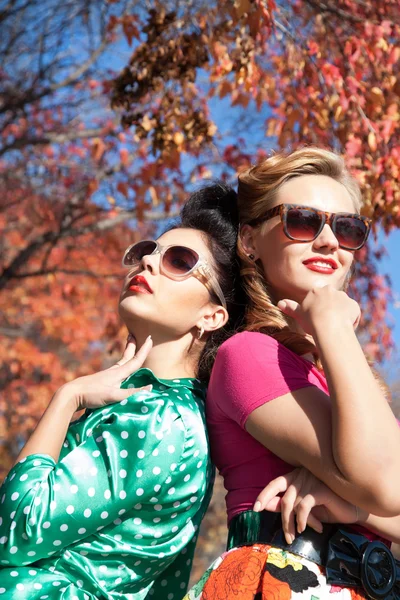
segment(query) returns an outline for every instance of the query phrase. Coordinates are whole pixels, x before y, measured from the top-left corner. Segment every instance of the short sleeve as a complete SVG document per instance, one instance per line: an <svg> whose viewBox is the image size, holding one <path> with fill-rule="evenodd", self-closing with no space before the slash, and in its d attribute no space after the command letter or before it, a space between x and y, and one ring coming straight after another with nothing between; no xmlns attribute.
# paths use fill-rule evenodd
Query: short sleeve
<svg viewBox="0 0 400 600"><path fill-rule="evenodd" d="M309 387L313 385L309 380L306 362L290 350L268 335L256 332L243 332L234 336L222 345L217 354L208 390L208 398L222 413L235 421L243 428L249 415L257 408L267 402L299 389Z"/></svg>
<svg viewBox="0 0 400 600"><path fill-rule="evenodd" d="M185 428L171 398L151 393L142 393L131 397L103 411L104 415L89 437L68 453L56 464L52 458L46 455L32 455L14 465L0 491L0 560L16 565L26 564L48 556L102 529L116 520L136 503L151 503L154 492L153 487L144 481L150 477L139 477L141 472L149 474L159 482L158 487L171 491L171 463L179 463L185 443ZM163 508L155 504L155 510Z"/></svg>

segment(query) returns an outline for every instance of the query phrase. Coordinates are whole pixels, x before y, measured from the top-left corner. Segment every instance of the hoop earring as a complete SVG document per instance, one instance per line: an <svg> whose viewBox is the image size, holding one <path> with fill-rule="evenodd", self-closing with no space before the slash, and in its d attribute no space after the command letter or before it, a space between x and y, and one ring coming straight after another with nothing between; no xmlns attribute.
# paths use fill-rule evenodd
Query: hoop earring
<svg viewBox="0 0 400 600"><path fill-rule="evenodd" d="M198 334L198 339L200 340L202 337L204 333L204 328L202 325L199 329Z"/></svg>
<svg viewBox="0 0 400 600"><path fill-rule="evenodd" d="M250 260L254 260L255 258L254 254L249 254L248 257Z"/></svg>

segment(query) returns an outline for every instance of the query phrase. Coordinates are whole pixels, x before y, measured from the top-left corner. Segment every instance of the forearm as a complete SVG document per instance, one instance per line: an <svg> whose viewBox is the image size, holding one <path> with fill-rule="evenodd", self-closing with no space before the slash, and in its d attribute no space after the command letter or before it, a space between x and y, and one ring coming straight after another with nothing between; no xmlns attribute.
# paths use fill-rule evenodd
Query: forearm
<svg viewBox="0 0 400 600"><path fill-rule="evenodd" d="M65 388L61 388L54 396L34 431L18 456L16 463L30 455L37 454L42 454L49 455L56 462L58 461L60 452L72 417L76 409L76 405L72 396Z"/></svg>
<svg viewBox="0 0 400 600"><path fill-rule="evenodd" d="M345 478L355 484L365 485L366 465L376 486L376 476L380 474L380 481L388 482L387 493L400 496L400 486L395 489L400 469L400 430L385 398L366 360L357 338L351 328L345 324L341 325L327 324L324 329L316 332L315 339L328 383L332 405L332 452L338 468Z"/></svg>
<svg viewBox="0 0 400 600"><path fill-rule="evenodd" d="M380 517L372 514L368 514L359 521L359 524L365 527L371 531L397 544L400 544L400 515L393 517Z"/></svg>

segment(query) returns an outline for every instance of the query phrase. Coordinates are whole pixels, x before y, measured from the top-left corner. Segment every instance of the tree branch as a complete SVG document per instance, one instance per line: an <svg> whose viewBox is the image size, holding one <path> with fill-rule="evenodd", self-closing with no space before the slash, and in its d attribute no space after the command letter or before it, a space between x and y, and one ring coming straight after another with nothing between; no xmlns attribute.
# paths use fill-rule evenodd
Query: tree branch
<svg viewBox="0 0 400 600"><path fill-rule="evenodd" d="M96 231L102 232L111 229L117 225L136 217L137 212L134 208L132 211L122 211L114 217L104 219L76 229L66 228L56 232L51 231L41 235L32 241L22 250L17 255L12 261L9 266L5 267L0 275L0 290L4 289L9 282L16 277L19 271L31 258L35 254L41 250L46 245L53 242L54 239L58 239L75 238ZM146 220L153 221L159 221L178 216L179 211L172 213L162 212L156 213L149 211L145 211L142 217Z"/></svg>

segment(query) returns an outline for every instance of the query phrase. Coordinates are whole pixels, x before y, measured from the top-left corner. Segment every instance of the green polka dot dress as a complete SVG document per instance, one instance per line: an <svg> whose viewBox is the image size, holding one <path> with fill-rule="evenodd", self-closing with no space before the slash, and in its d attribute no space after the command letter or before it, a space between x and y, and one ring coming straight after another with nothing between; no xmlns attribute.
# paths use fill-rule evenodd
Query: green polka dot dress
<svg viewBox="0 0 400 600"><path fill-rule="evenodd" d="M34 454L16 464L9 473L0 490L0 600L39 599L87 600L108 599L140 600L145 599L181 600L186 591L199 526L210 499L214 472L210 460L204 413L205 388L195 379L158 380L149 369L141 369L124 382L123 388L153 385L152 392L140 392L119 403L86 413L70 426L57 465L49 455Z"/></svg>

